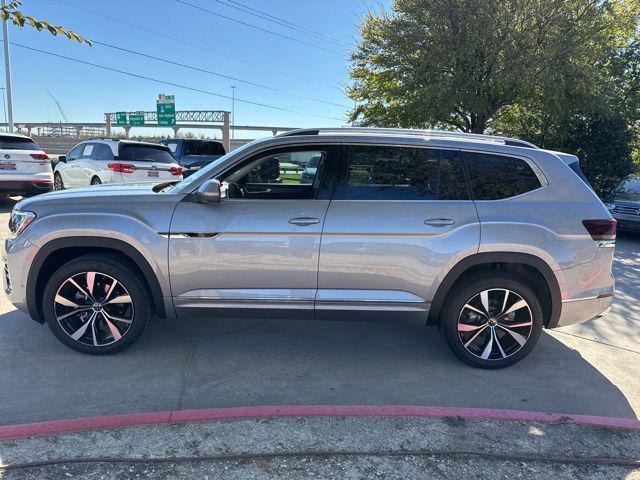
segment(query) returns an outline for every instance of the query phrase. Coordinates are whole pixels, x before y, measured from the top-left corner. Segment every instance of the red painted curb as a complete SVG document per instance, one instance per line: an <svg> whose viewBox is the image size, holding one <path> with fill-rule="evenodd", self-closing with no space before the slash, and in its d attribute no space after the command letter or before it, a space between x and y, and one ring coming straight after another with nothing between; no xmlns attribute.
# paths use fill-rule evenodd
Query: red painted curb
<svg viewBox="0 0 640 480"><path fill-rule="evenodd" d="M31 436L48 435L60 433L133 426L138 425L154 425L203 421L214 421L274 417L314 417L325 416L348 417L430 417L434 418L453 417L482 420L522 421L544 423L565 423L592 426L600 426L640 431L640 421L636 420L608 417L495 409L415 406L324 406L305 405L301 406L266 406L219 408L151 413L140 413L51 421L36 423L0 426L0 439L8 439Z"/></svg>

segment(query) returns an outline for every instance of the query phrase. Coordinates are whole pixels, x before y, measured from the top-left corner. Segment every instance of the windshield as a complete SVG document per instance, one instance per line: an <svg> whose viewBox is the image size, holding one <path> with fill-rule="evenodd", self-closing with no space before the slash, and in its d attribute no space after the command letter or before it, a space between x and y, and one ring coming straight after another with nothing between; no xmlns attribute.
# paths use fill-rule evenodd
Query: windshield
<svg viewBox="0 0 640 480"><path fill-rule="evenodd" d="M187 140L185 147L185 155L194 156L218 156L225 155L225 151L223 146L220 142L199 140Z"/></svg>
<svg viewBox="0 0 640 480"><path fill-rule="evenodd" d="M614 192L617 197L631 199L640 199L640 177L633 177L623 180L614 191Z"/></svg>
<svg viewBox="0 0 640 480"><path fill-rule="evenodd" d="M228 159L241 153L250 148L255 144L263 140L261 139L256 139L238 148L215 160L188 177L174 185L171 189L173 191L178 191L186 189L191 185L197 183L202 178L206 178L212 170L213 170Z"/></svg>
<svg viewBox="0 0 640 480"><path fill-rule="evenodd" d="M5 136L0 136L0 149L17 150L40 150L39 146L32 140L28 138Z"/></svg>
<svg viewBox="0 0 640 480"><path fill-rule="evenodd" d="M121 144L119 151L119 159L138 162L151 162L167 164L175 163L175 160L166 147L156 147L143 145L127 144Z"/></svg>

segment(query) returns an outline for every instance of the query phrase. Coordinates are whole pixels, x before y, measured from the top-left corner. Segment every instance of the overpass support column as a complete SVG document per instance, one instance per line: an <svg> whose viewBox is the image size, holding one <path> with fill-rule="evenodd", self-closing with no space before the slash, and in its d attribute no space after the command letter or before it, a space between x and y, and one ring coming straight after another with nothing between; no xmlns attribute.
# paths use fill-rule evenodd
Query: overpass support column
<svg viewBox="0 0 640 480"><path fill-rule="evenodd" d="M230 112L225 111L223 121L222 138L222 142L225 149L228 153L230 150Z"/></svg>
<svg viewBox="0 0 640 480"><path fill-rule="evenodd" d="M179 133L180 127L176 127L178 126L174 127L173 126L174 138L179 138Z"/></svg>
<svg viewBox="0 0 640 480"><path fill-rule="evenodd" d="M107 137L111 137L111 124L110 115L109 113L105 113L105 123L106 135Z"/></svg>
<svg viewBox="0 0 640 480"><path fill-rule="evenodd" d="M126 126L124 127L125 133L125 137L128 138L129 138L129 134L130 132L131 126Z"/></svg>

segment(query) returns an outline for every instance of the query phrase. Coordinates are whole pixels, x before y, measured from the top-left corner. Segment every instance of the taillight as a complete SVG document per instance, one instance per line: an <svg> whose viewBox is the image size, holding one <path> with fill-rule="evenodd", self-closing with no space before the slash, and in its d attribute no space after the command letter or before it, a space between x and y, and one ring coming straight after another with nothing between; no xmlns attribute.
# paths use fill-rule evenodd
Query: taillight
<svg viewBox="0 0 640 480"><path fill-rule="evenodd" d="M583 220L583 224L586 229L594 241L599 242L603 242L603 247L605 242L612 245L616 238L617 221L614 219L604 219L602 220Z"/></svg>
<svg viewBox="0 0 640 480"><path fill-rule="evenodd" d="M135 166L133 164L119 163L110 163L106 166L111 170L118 173L125 173L129 174L134 173Z"/></svg>
<svg viewBox="0 0 640 480"><path fill-rule="evenodd" d="M44 153L33 153L29 155L34 159L39 160L41 161L39 162L41 165L45 165L49 163L50 161L48 155Z"/></svg>
<svg viewBox="0 0 640 480"><path fill-rule="evenodd" d="M170 170L171 174L174 175L182 175L183 173L183 168L181 167L171 167Z"/></svg>

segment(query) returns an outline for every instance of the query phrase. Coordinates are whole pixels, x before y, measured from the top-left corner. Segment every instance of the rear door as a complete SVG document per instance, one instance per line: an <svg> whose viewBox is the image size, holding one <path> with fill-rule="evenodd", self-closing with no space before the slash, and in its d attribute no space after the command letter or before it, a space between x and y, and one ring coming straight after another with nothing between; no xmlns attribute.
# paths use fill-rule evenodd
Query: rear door
<svg viewBox="0 0 640 480"><path fill-rule="evenodd" d="M119 163L124 164L122 170L123 178L124 182L131 183L160 183L170 181L179 180L182 178L181 169L177 164L167 147L163 145L153 145L129 143L121 143L119 147Z"/></svg>
<svg viewBox="0 0 640 480"><path fill-rule="evenodd" d="M48 157L33 140L23 137L6 136L0 135L0 179L8 181L34 180L34 177L45 176L50 180L51 166Z"/></svg>
<svg viewBox="0 0 640 480"><path fill-rule="evenodd" d="M425 318L436 288L447 269L465 256L477 252L480 239L480 227L477 213L469 193L459 152L455 150L389 146L354 145L347 148L343 159L335 170L335 187L324 225L320 252L316 314L320 318L336 318L336 313L349 311L351 316L358 312L368 316L374 313L400 312Z"/></svg>

